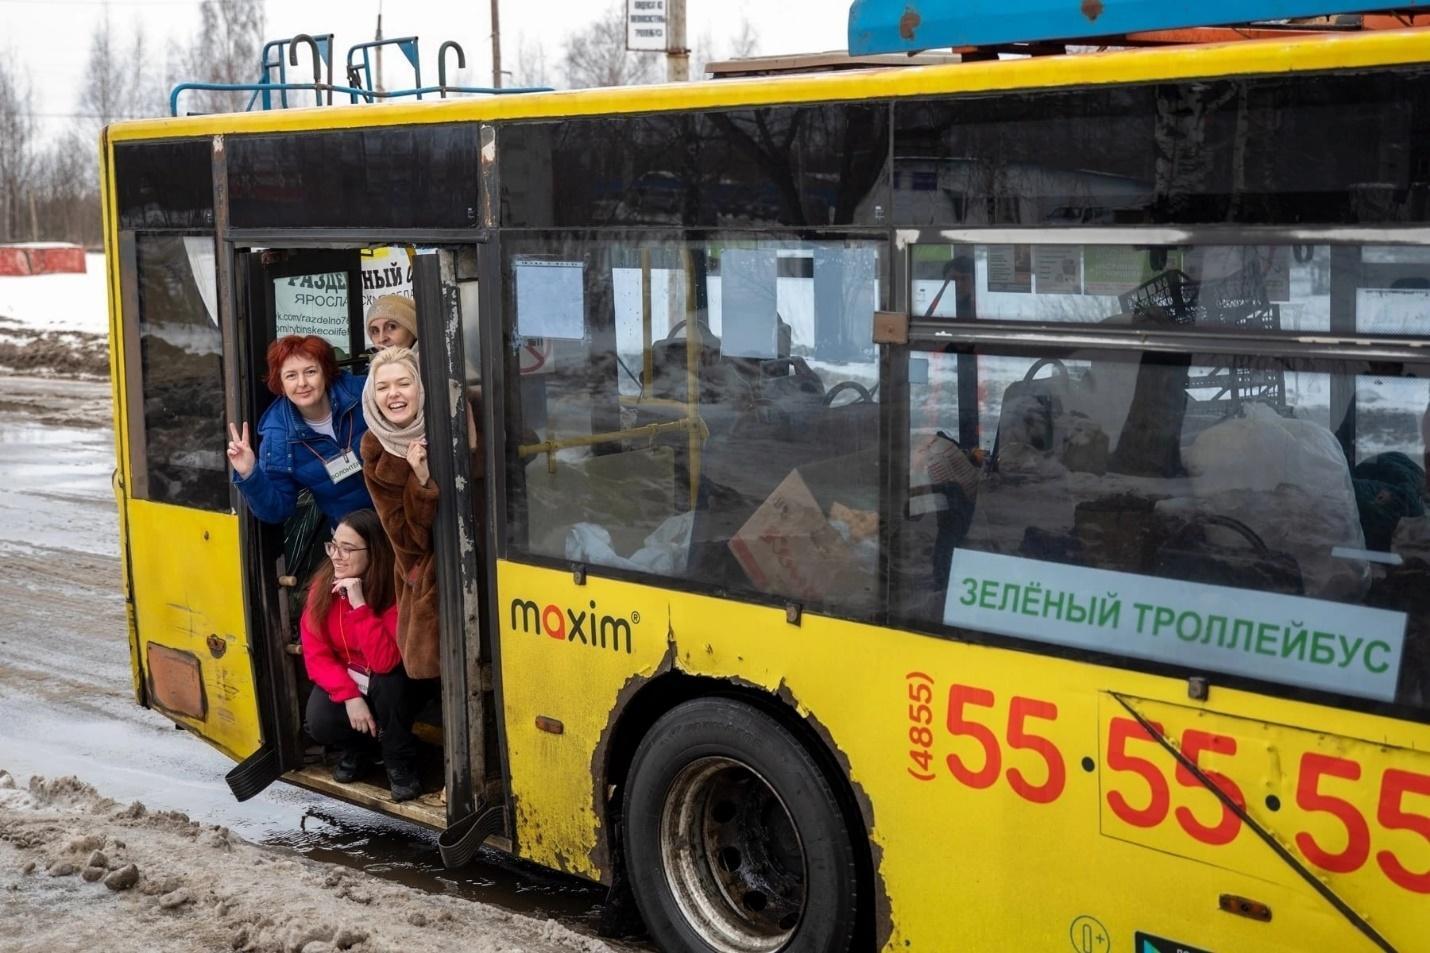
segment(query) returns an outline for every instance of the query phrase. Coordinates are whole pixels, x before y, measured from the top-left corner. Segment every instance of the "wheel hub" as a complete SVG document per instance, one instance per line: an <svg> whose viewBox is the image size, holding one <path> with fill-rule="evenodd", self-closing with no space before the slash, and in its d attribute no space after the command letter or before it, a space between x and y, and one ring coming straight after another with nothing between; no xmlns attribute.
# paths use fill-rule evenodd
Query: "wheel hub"
<svg viewBox="0 0 1430 953"><path fill-rule="evenodd" d="M806 867L803 846L789 812L769 783L750 767L727 757L706 757L681 768L668 791L661 817L661 856L666 880L679 907L704 941L722 953L774 953L788 942L803 916L806 897Z"/></svg>

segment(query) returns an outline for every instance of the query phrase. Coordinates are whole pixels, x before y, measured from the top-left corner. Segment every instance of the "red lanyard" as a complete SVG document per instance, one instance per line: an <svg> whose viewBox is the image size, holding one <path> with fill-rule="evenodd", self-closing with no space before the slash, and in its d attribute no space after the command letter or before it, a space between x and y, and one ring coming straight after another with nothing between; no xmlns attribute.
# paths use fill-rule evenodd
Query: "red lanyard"
<svg viewBox="0 0 1430 953"><path fill-rule="evenodd" d="M343 651L346 667L350 668L354 668L346 637L344 620L345 612L343 606L340 604L336 606L338 613L338 625L340 637L342 641ZM365 665L360 668L366 674L371 674L370 668ZM343 599L342 595L339 595L339 599Z"/></svg>
<svg viewBox="0 0 1430 953"><path fill-rule="evenodd" d="M355 433L355 421L350 415L349 420L350 424L349 433L343 453L350 453L352 440ZM321 464L325 464L328 462L315 450L305 441L300 441L305 448L309 450Z"/></svg>

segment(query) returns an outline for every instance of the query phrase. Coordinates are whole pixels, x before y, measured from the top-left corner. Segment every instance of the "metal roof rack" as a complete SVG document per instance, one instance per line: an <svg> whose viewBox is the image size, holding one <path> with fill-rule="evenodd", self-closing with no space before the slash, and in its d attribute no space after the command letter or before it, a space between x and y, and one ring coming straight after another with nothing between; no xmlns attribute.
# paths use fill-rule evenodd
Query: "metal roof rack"
<svg viewBox="0 0 1430 953"><path fill-rule="evenodd" d="M177 84L170 92L170 115L179 117L179 97L187 91L251 92L244 112L291 108L289 93L313 92L315 106L332 105L334 93L348 97L350 104L421 98L435 94L444 99L450 94L479 95L502 95L549 91L549 87L492 88L449 85L447 81L447 53L455 52L459 69L465 67L465 54L458 42L446 40L438 50L438 85L422 86L418 36L412 36L359 43L349 48L345 61L347 85L333 84L333 34L300 34L288 38L273 40L265 44L260 55L260 77L255 83L220 83L190 82ZM370 56L373 51L386 46L396 46L414 68L413 87L395 90L376 89ZM298 49L304 45L310 50L313 73L312 83L290 81L287 67L299 65Z"/></svg>

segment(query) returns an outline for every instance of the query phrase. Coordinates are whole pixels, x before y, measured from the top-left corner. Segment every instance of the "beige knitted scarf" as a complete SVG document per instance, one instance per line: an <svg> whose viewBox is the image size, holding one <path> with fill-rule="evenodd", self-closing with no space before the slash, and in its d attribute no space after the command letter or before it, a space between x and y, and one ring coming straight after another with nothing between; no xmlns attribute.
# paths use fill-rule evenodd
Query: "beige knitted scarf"
<svg viewBox="0 0 1430 953"><path fill-rule="evenodd" d="M377 438L387 452L404 458L411 443L425 437L425 401L416 352L408 348L392 347L377 352L372 359L364 386L362 398L363 409L368 428ZM404 427L396 427L384 416L377 401L376 384L377 372L383 366L401 363L406 365L416 383L417 414L413 420Z"/></svg>

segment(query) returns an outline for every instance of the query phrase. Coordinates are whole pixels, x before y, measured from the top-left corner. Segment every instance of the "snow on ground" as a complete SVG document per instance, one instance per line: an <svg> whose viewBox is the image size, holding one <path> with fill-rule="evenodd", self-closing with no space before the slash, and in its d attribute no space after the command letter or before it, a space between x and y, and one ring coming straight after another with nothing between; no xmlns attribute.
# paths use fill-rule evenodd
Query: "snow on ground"
<svg viewBox="0 0 1430 953"><path fill-rule="evenodd" d="M614 947L561 926L465 900L430 893L248 843L224 827L197 823L177 811L150 812L138 801L122 806L75 778L31 778L25 788L0 769L0 949L10 953L99 950L108 953L203 953L228 949L244 953L380 953L457 949L476 953L616 953Z"/></svg>
<svg viewBox="0 0 1430 953"><path fill-rule="evenodd" d="M104 377L108 374L107 351L108 316L105 263L103 254L88 254L85 274L0 276L0 366L33 374L63 374L69 376Z"/></svg>
<svg viewBox="0 0 1430 953"><path fill-rule="evenodd" d="M40 331L74 331L103 335L107 334L108 322L105 260L103 254L86 254L86 272L82 274L64 274L21 276L0 276L0 316L12 318L25 327Z"/></svg>

